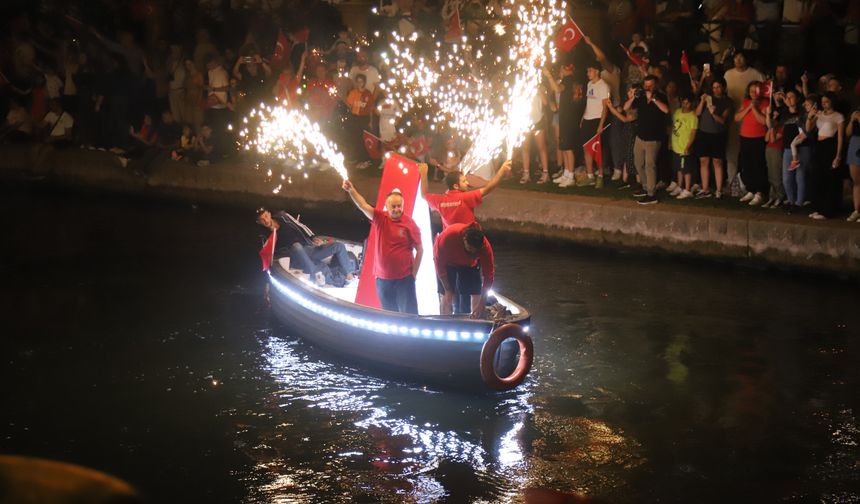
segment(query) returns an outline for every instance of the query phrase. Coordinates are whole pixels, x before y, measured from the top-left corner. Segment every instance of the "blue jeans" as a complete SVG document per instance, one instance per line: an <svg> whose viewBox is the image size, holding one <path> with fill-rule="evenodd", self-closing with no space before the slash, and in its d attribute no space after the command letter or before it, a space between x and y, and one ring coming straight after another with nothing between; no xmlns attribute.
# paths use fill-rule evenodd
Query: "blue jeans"
<svg viewBox="0 0 860 504"><path fill-rule="evenodd" d="M400 279L386 279L376 278L376 285L377 295L384 310L395 311L403 313L418 314L415 280L414 276L410 275Z"/></svg>
<svg viewBox="0 0 860 504"><path fill-rule="evenodd" d="M294 268L298 268L307 274L312 275L318 271L323 260L329 257L334 256L338 263L343 269L345 273L351 273L355 271L355 266L349 256L344 245L338 242L317 246L302 245L297 241L290 246L290 260Z"/></svg>
<svg viewBox="0 0 860 504"><path fill-rule="evenodd" d="M811 163L811 148L806 146L797 146L799 166L794 170L789 169L792 158L791 148L786 148L783 153L782 172L785 193L790 204L801 206L807 197L807 187L806 183Z"/></svg>

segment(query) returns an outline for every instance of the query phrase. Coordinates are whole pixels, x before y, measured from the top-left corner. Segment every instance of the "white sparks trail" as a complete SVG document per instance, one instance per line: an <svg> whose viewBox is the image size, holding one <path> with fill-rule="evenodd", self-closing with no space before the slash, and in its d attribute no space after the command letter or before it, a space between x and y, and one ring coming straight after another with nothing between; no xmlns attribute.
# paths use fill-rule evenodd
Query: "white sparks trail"
<svg viewBox="0 0 860 504"><path fill-rule="evenodd" d="M280 105L268 106L261 104L259 109L255 109L243 121L246 127L239 131L240 138L244 141L245 150L268 156L273 156L281 160L292 160L298 163L297 169L301 169L308 160L314 161L317 155L327 161L331 166L344 180L348 178L343 155L334 144L320 130L318 124L311 122L303 112ZM257 123L252 135L247 128L250 118ZM273 192L278 193L282 186L278 186ZM283 173L280 180L286 180L287 176ZM307 179L307 172L302 174ZM271 169L267 175L272 176Z"/></svg>

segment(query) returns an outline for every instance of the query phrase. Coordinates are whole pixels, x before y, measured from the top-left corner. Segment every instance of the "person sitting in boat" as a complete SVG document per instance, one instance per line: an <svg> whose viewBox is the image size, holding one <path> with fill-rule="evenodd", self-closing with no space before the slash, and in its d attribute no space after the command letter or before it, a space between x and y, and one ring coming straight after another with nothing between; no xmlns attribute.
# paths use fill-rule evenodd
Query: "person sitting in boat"
<svg viewBox="0 0 860 504"><path fill-rule="evenodd" d="M459 223L469 225L476 221L474 213L474 209L482 203L482 198L492 192L510 170L512 161L507 159L502 165L493 178L484 186L470 191L470 186L465 175L458 171L447 173L444 179L448 189L444 194L435 194L429 192L427 173L429 165L422 163L418 165L421 176L420 188L422 195L431 209L439 213L442 221L443 229L452 224Z"/></svg>
<svg viewBox="0 0 860 504"><path fill-rule="evenodd" d="M434 262L442 293L440 311L441 315L448 315L454 312L455 295L469 295L471 300L471 318L479 318L483 317L487 297L494 280L494 257L492 247L477 223L467 224L458 223L450 225L440 233L434 244ZM473 275L476 264L480 266L480 281Z"/></svg>
<svg viewBox="0 0 860 504"><path fill-rule="evenodd" d="M305 225L296 218L284 211L279 211L273 216L267 208L260 208L257 212L257 223L273 232L277 230L276 245L276 254L289 256L292 267L300 269L307 274L320 286L325 285L327 281L327 273L331 276L337 276L330 273L334 270L333 264L327 265L322 261L333 256L347 283L353 280L356 266L350 257L344 245L338 242L328 242L318 237Z"/></svg>
<svg viewBox="0 0 860 504"><path fill-rule="evenodd" d="M385 203L385 211L375 210L355 188L349 180L345 180L342 186L358 209L371 221L371 233L375 232L377 237L373 273L376 278L376 287L378 298L383 309L418 315L415 281L423 253L419 228L410 216L403 214L404 200L401 193L396 189L387 195ZM413 248L416 252L413 258Z"/></svg>

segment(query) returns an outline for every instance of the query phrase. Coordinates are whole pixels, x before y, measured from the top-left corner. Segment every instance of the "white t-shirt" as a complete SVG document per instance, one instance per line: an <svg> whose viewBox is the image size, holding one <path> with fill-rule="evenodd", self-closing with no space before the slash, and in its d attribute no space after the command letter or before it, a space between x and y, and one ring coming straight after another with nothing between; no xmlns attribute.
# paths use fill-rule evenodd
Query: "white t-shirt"
<svg viewBox="0 0 860 504"><path fill-rule="evenodd" d="M747 67L747 69L742 71L732 68L725 72L724 77L726 84L726 93L732 100L735 106L736 110L742 105L748 84L753 81L764 81L764 76L757 70L751 67Z"/></svg>
<svg viewBox="0 0 860 504"><path fill-rule="evenodd" d="M209 86L212 88L226 88L222 91L210 91L209 94L218 97L218 103L209 107L215 109L222 109L226 108L228 93L226 89L229 85L229 77L224 67L219 65L218 67L208 71Z"/></svg>
<svg viewBox="0 0 860 504"><path fill-rule="evenodd" d="M587 87L586 98L587 98L585 111L583 117L586 120L600 119L603 112L603 100L611 97L611 92L608 84L603 79L599 79L595 82L589 81Z"/></svg>
<svg viewBox="0 0 860 504"><path fill-rule="evenodd" d="M371 65L362 70L358 65L354 65L350 70L349 77L354 81L356 76L359 74L363 74L366 78L366 87L371 93L374 92L376 85L381 81L380 75L377 69Z"/></svg>
<svg viewBox="0 0 860 504"><path fill-rule="evenodd" d="M835 111L827 115L821 112L818 113L816 120L816 126L818 130L818 138L829 138L834 136L838 133L838 125L844 123L844 116L840 113Z"/></svg>
<svg viewBox="0 0 860 504"><path fill-rule="evenodd" d="M74 122L73 118L66 111L62 112L58 121L58 116L52 111L44 115L44 121L49 127L53 125L53 127L50 132L50 136L55 137L61 137L65 135L68 129L69 132L73 128Z"/></svg>
<svg viewBox="0 0 860 504"><path fill-rule="evenodd" d="M388 99L378 105L379 122L380 138L384 141L388 142L394 139L396 135L396 120L400 113L400 110L396 103Z"/></svg>

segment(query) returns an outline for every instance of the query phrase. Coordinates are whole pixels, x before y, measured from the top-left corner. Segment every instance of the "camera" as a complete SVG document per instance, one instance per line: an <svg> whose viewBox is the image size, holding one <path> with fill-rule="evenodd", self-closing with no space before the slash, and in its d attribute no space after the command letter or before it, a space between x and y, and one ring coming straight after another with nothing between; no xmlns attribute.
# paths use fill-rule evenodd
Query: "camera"
<svg viewBox="0 0 860 504"><path fill-rule="evenodd" d="M244 63L252 63L254 62L254 58L250 56L247 56L242 59Z"/></svg>
<svg viewBox="0 0 860 504"><path fill-rule="evenodd" d="M643 96L644 96L644 90L641 88L637 88L634 95L637 100Z"/></svg>

